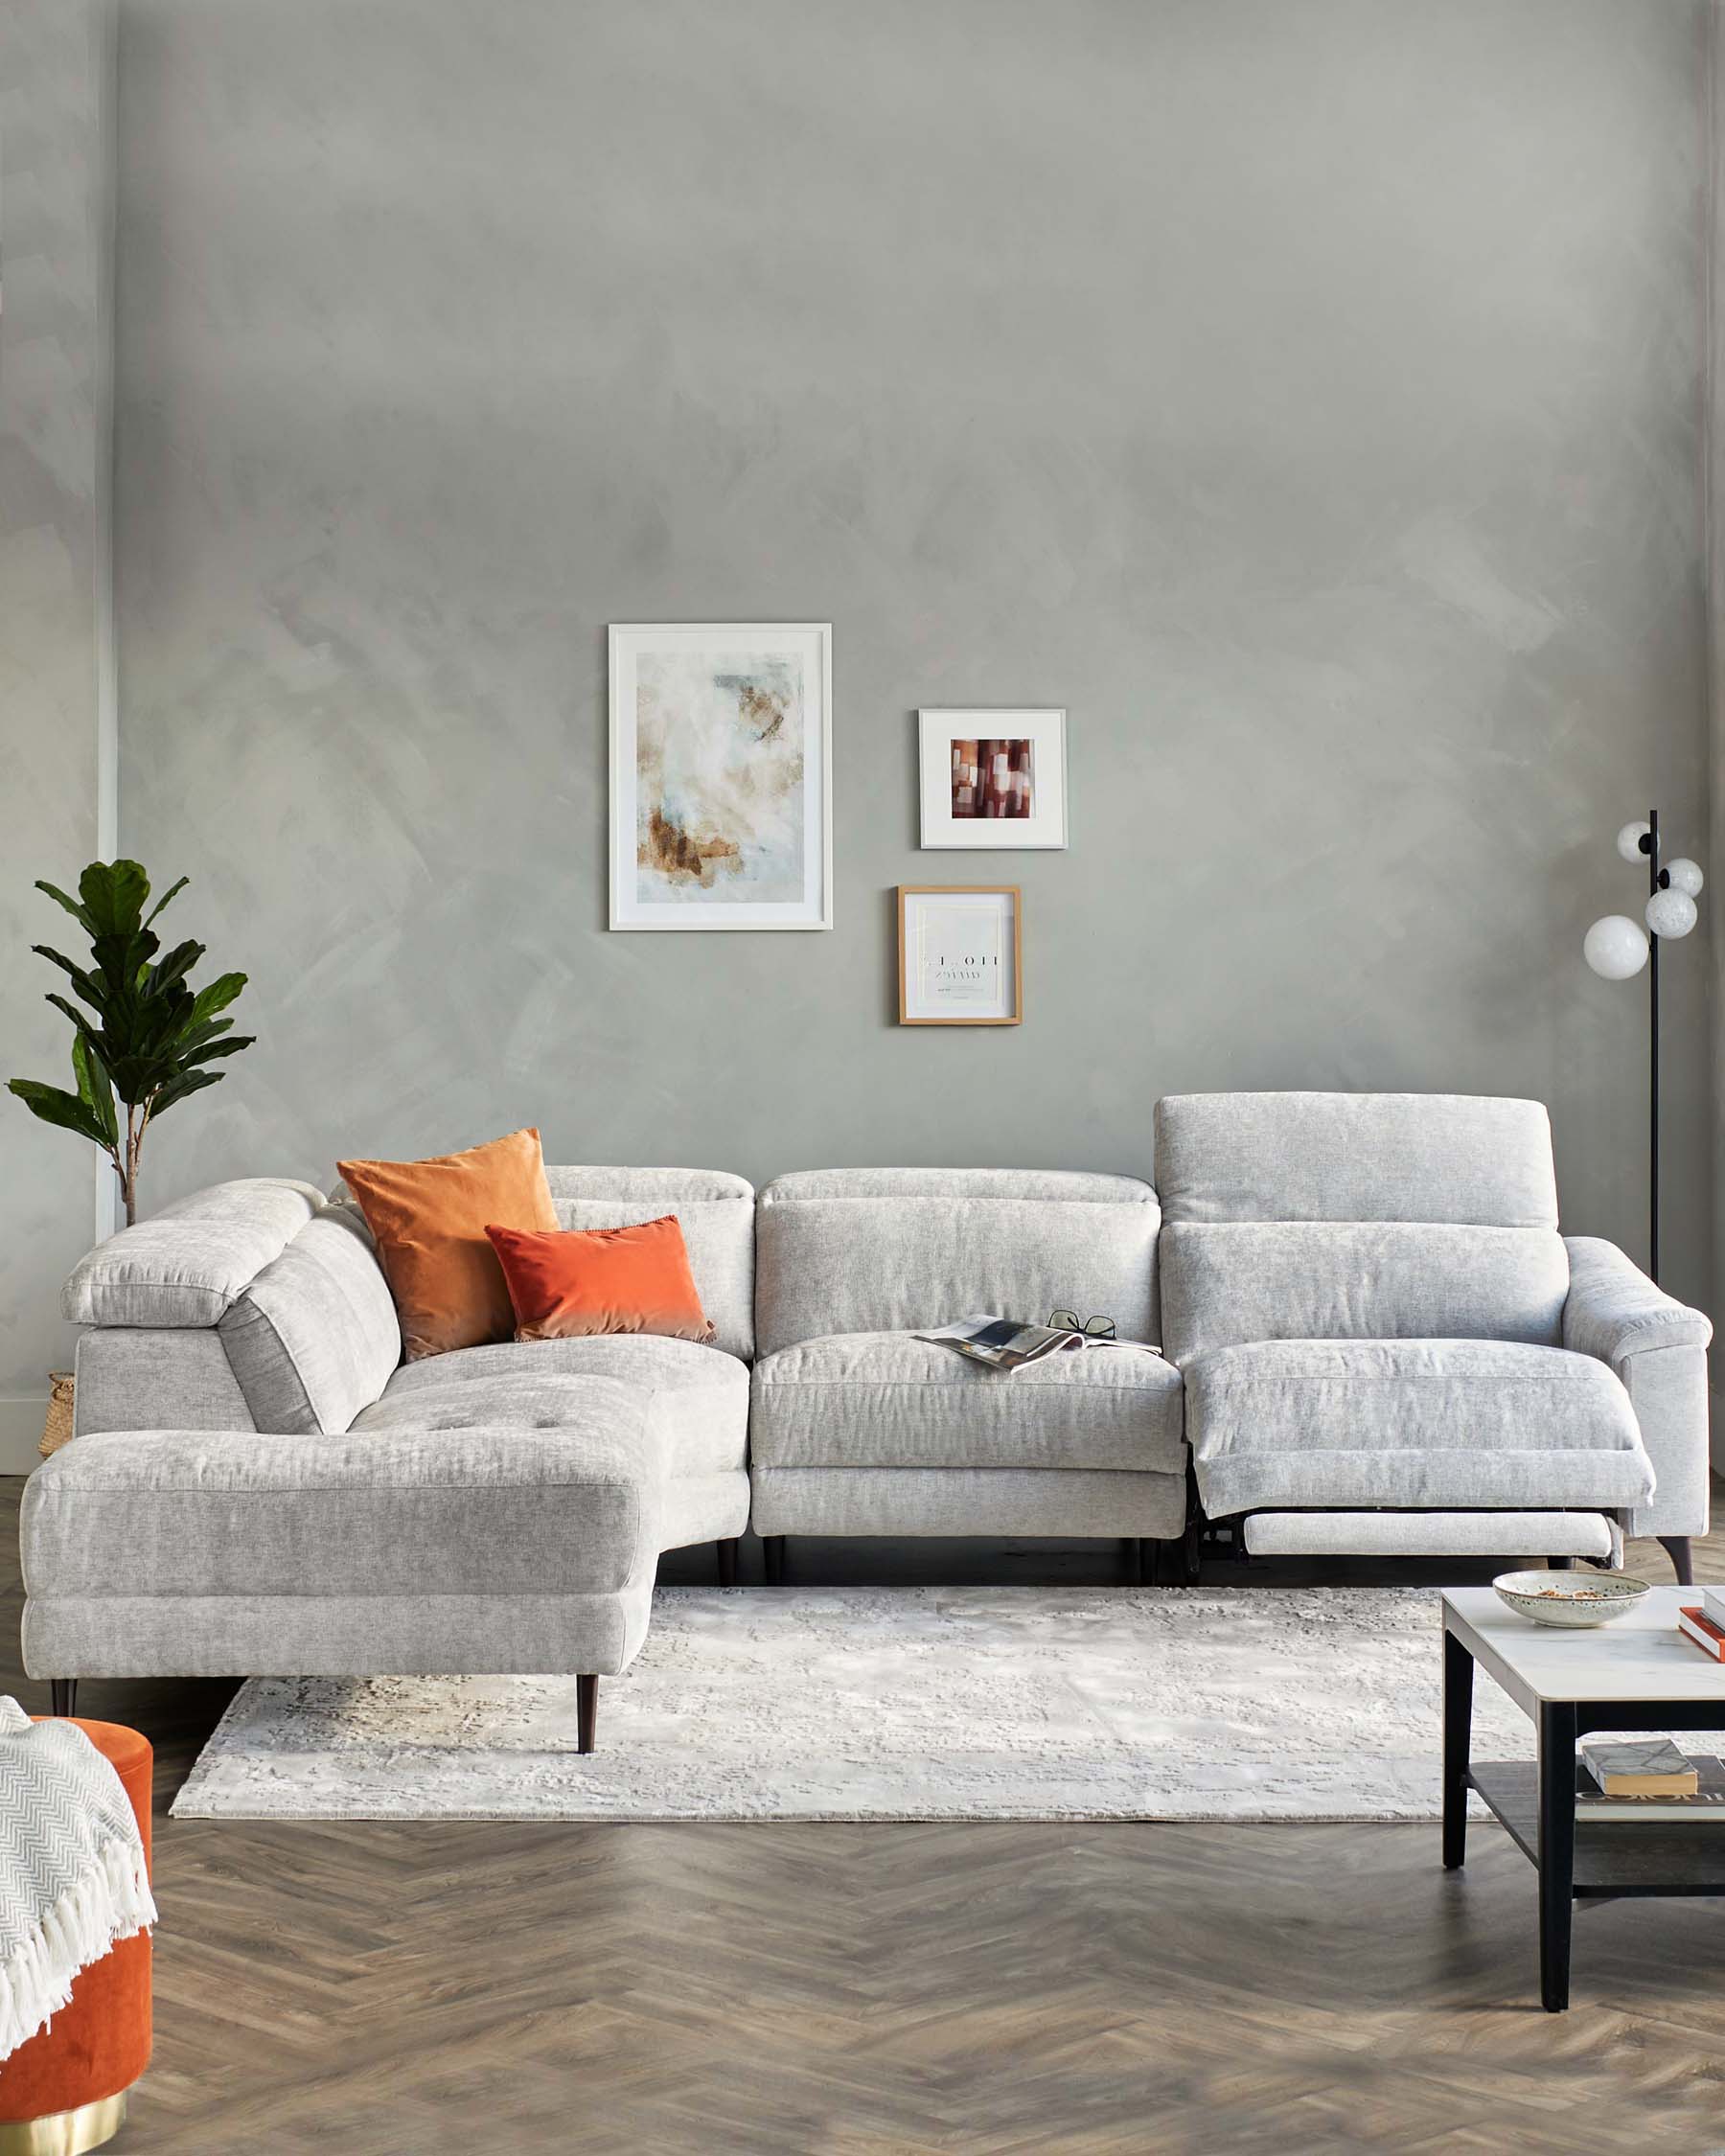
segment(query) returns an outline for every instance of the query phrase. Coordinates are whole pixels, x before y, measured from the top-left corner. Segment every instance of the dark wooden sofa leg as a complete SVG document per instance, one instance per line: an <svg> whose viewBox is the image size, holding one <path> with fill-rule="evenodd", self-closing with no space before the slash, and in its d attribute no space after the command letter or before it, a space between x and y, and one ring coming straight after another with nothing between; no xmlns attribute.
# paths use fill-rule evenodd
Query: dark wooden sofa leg
<svg viewBox="0 0 1725 2156"><path fill-rule="evenodd" d="M51 1700L51 1712L55 1717L69 1718L75 1716L78 1679L50 1679Z"/></svg>
<svg viewBox="0 0 1725 2156"><path fill-rule="evenodd" d="M724 1538L716 1542L718 1579L721 1588L728 1589L737 1586L738 1552L739 1545L738 1538Z"/></svg>
<svg viewBox="0 0 1725 2156"><path fill-rule="evenodd" d="M1686 1587L1693 1584L1692 1557L1690 1540L1688 1536L1662 1536L1657 1538L1670 1559L1677 1582Z"/></svg>
<svg viewBox="0 0 1725 2156"><path fill-rule="evenodd" d="M599 1680L597 1674L578 1674L578 1750L581 1755L590 1755L595 1749L596 1722Z"/></svg>
<svg viewBox="0 0 1725 2156"><path fill-rule="evenodd" d="M1576 1569L1576 1558L1570 1554L1552 1554L1547 1557L1547 1569L1556 1571L1570 1571Z"/></svg>
<svg viewBox="0 0 1725 2156"><path fill-rule="evenodd" d="M766 1580L770 1586L781 1586L784 1580L787 1538L782 1534L762 1537Z"/></svg>

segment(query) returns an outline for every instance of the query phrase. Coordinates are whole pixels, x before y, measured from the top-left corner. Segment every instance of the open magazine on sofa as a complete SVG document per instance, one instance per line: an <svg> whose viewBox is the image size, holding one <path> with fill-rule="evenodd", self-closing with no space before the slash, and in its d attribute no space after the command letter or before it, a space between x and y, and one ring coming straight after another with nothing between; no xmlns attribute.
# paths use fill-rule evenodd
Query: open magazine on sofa
<svg viewBox="0 0 1725 2156"><path fill-rule="evenodd" d="M915 1336L919 1339L943 1346L1003 1375L1056 1353L1102 1348L1112 1349L1130 1348L1158 1355L1161 1351L1145 1343L1118 1342L1111 1333L1096 1333L1078 1326L1041 1324L979 1313Z"/></svg>

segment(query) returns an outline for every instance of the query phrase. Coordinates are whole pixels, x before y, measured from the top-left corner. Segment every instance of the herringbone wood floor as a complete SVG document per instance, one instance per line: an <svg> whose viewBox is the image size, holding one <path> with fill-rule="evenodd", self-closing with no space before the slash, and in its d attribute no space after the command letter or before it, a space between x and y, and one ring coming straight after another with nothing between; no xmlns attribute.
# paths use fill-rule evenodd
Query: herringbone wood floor
<svg viewBox="0 0 1725 2156"><path fill-rule="evenodd" d="M1435 1827L342 1825L174 1824L165 1808L233 1686L188 1682L83 1686L80 1709L142 1727L158 1747L156 2054L119 2148L130 2155L319 2150L341 2156L531 2151L862 2156L1037 2151L1314 2152L1725 2148L1725 1935L1717 1903L1621 1903L1577 1915L1576 2007L1561 2020L1538 2011L1532 1871L1495 1828L1475 1828L1465 1873L1440 1871ZM1105 1579L1114 1551L1088 1545L1022 1546L792 1546L801 1577ZM46 1709L16 1663L15 1483L0 1484L0 1687ZM709 1551L668 1559L666 1577L707 1577ZM1352 1568L1351 1578L1435 1578L1432 1568ZM1725 1578L1724 1537L1702 1551L1704 1576ZM1659 1551L1637 1547L1631 1563L1667 1578Z"/></svg>

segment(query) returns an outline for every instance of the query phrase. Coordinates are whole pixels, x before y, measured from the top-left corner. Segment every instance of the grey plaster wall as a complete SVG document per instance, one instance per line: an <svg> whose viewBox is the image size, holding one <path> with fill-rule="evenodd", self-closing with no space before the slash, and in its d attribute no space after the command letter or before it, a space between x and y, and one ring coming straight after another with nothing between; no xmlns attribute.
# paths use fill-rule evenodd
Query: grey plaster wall
<svg viewBox="0 0 1725 2156"><path fill-rule="evenodd" d="M0 1078L26 1074L69 1084L68 1027L40 998L55 977L28 947L71 923L31 886L35 877L69 878L98 850L97 752L104 618L108 307L107 186L111 174L104 10L83 0L6 0L0 11ZM47 1370L67 1359L71 1334L58 1318L59 1280L93 1238L95 1154L71 1135L37 1124L18 1103L0 1093L0 1473L26 1466L41 1431Z"/></svg>
<svg viewBox="0 0 1725 2156"><path fill-rule="evenodd" d="M1552 1103L1569 1223L1644 1244L1645 1002L1583 970L1587 922L1638 900L1611 835L1655 800L1686 851L1706 842L1706 647L1701 500L1705 86L1698 0L123 0L117 560L123 675L123 841L162 874L192 873L184 919L251 975L258 1050L155 1133L154 1193L233 1171L327 1174L341 1149L429 1153L538 1119L553 1158L712 1162L756 1177L817 1161L1042 1161L1144 1171L1158 1092L1244 1085L1529 1092ZM640 936L605 932L605 623L700 618L834 620L839 927L827 935ZM1070 710L1071 850L1062 857L919 854L911 742L918 704L1061 702ZM1015 1032L901 1031L892 1024L891 886L982 878L1025 887L1026 1023ZM1711 1279L1706 937L1668 965L1668 1281L1705 1299Z"/></svg>

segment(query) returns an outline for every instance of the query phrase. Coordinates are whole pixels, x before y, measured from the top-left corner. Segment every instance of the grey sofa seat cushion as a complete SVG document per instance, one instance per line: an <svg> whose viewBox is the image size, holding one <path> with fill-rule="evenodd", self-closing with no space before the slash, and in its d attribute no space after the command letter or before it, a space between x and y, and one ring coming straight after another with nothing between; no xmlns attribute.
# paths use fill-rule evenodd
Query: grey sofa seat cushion
<svg viewBox="0 0 1725 2156"><path fill-rule="evenodd" d="M359 1410L379 1398L402 1356L402 1339L396 1307L376 1254L375 1241L356 1207L337 1204L310 1221L284 1251L250 1282L219 1319L218 1334L257 1430L269 1434L345 1433Z"/></svg>
<svg viewBox="0 0 1725 2156"><path fill-rule="evenodd" d="M593 1388L632 1388L647 1404L652 1449L670 1478L741 1470L748 1459L749 1372L740 1360L700 1343L649 1335L480 1345L402 1366L379 1401L359 1413L353 1426L356 1434L396 1431L462 1431L475 1426L584 1430Z"/></svg>
<svg viewBox="0 0 1725 2156"><path fill-rule="evenodd" d="M1570 1275L1562 1240L1555 1230L1384 1221L1339 1223L1296 1221L1165 1225L1160 1253L1163 1345L1183 1367L1208 1350L1249 1342L1282 1339L1476 1338L1557 1346Z"/></svg>
<svg viewBox="0 0 1725 2156"><path fill-rule="evenodd" d="M913 1537L976 1536L1125 1537L1172 1538L1182 1532L1187 1512L1185 1475L1035 1468L758 1468L752 1478L751 1524L758 1534Z"/></svg>
<svg viewBox="0 0 1725 2156"><path fill-rule="evenodd" d="M1007 1376L977 1368L950 1351L900 1332L868 1332L815 1339L776 1351L755 1365L751 1451L758 1467L1099 1469L1178 1473L1184 1468L1180 1373L1150 1351L1130 1346L1057 1355Z"/></svg>
<svg viewBox="0 0 1725 2156"><path fill-rule="evenodd" d="M1125 1338L1156 1338L1156 1239L1161 1217L1153 1189L1132 1179L1038 1170L818 1170L781 1178L762 1192L756 1223L756 1334L760 1354L840 1332L908 1332L982 1310L1041 1320L1058 1304L1113 1317Z"/></svg>
<svg viewBox="0 0 1725 2156"><path fill-rule="evenodd" d="M1155 1180L1168 1222L1305 1221L1419 1221L1459 1225L1555 1228L1558 1214L1549 1119L1541 1102L1464 1095L1293 1091L1171 1095L1156 1105Z"/></svg>
<svg viewBox="0 0 1725 2156"><path fill-rule="evenodd" d="M43 1465L26 1487L21 1545L29 1594L50 1600L113 1596L285 1596L303 1602L326 1596L450 1594L494 1595L615 1592L656 1560L661 1466L648 1391L612 1381L588 1379L551 1430L480 1418L459 1429L379 1429L346 1435L272 1438L194 1431L80 1436Z"/></svg>
<svg viewBox="0 0 1725 2156"><path fill-rule="evenodd" d="M1384 1341L1276 1341L1218 1348L1185 1368L1186 1424L1203 1504L1213 1519L1263 1507L1372 1506L1536 1509L1634 1505L1651 1493L1653 1477L1626 1390L1603 1363L1564 1350L1499 1342L1433 1339Z"/></svg>
<svg viewBox="0 0 1725 2156"><path fill-rule="evenodd" d="M167 1328L214 1326L258 1273L273 1261L325 1204L321 1194L310 1184L276 1179L248 1179L216 1184L173 1203L99 1245L77 1264L62 1289L62 1312L72 1322L90 1325Z"/></svg>

